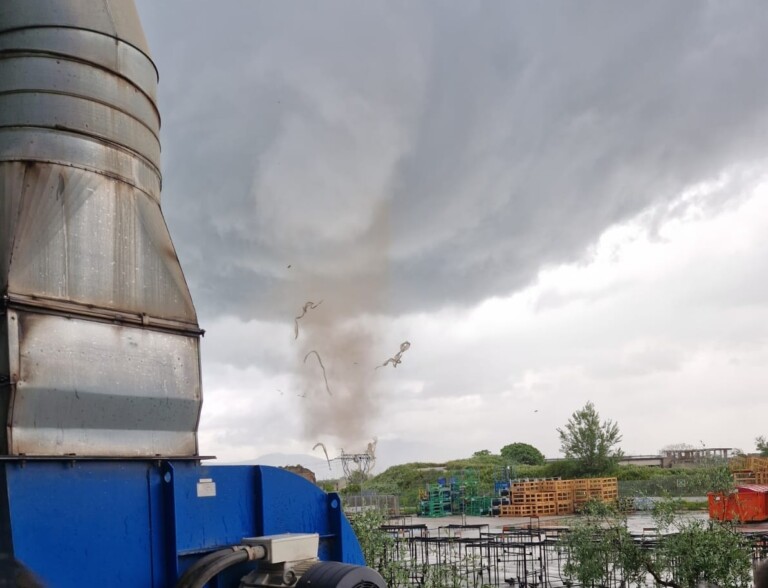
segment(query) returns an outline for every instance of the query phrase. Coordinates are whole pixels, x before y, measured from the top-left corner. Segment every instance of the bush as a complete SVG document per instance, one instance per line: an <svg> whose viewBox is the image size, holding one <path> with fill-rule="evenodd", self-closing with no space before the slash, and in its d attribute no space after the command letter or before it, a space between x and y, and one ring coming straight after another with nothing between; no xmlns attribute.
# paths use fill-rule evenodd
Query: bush
<svg viewBox="0 0 768 588"><path fill-rule="evenodd" d="M352 515L347 515L360 545L366 564L379 572L386 581L388 586L400 586L408 581L408 570L400 563L393 560L390 554L395 540L380 528L386 521L384 514L377 510L371 509Z"/></svg>
<svg viewBox="0 0 768 588"><path fill-rule="evenodd" d="M605 506L590 504L562 541L567 555L567 562L564 568L567 577L585 586L606 585L614 578L622 578L624 585L644 585L645 577L651 575L657 584L678 588L694 588L705 582L734 588L750 586L751 552L742 535L730 525L706 520L686 518L676 514L678 508L675 501L662 501L654 506L653 517L658 530L647 544L639 544L634 540L627 529L625 516Z"/></svg>

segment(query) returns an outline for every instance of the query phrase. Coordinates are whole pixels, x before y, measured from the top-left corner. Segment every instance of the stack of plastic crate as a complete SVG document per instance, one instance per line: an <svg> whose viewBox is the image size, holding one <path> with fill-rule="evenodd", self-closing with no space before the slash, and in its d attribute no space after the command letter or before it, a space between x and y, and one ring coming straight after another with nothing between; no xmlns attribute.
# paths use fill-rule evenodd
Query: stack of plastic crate
<svg viewBox="0 0 768 588"><path fill-rule="evenodd" d="M427 516L434 517L438 517L445 516L444 503L443 497L444 491L444 487L439 484L430 484L428 487L428 507Z"/></svg>

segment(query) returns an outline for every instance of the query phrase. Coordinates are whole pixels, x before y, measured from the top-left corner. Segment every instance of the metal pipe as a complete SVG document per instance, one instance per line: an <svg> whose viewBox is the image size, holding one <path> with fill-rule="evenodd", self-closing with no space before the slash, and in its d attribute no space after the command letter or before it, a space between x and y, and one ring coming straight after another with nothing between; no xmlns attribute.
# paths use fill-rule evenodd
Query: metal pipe
<svg viewBox="0 0 768 588"><path fill-rule="evenodd" d="M263 546L252 546L240 545L228 550L222 550L209 555L213 556L209 560L207 556L199 561L200 565L192 566L196 569L190 569L189 574L185 574L179 582L176 588L202 588L217 575L226 569L242 562L264 559L268 553Z"/></svg>

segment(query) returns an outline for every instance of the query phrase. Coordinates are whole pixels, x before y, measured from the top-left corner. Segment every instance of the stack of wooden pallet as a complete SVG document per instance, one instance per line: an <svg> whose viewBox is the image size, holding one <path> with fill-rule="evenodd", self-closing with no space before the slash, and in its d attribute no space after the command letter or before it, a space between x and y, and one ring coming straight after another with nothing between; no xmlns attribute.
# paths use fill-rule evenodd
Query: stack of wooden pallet
<svg viewBox="0 0 768 588"><path fill-rule="evenodd" d="M616 478L592 478L586 479L574 480L574 509L578 511L590 500L595 500L607 503L613 503L617 501L618 497L618 484Z"/></svg>
<svg viewBox="0 0 768 588"><path fill-rule="evenodd" d="M526 516L547 516L571 514L583 507L586 502L594 499L610 503L615 502L618 497L618 486L616 478L597 478L593 479L573 480L548 479L520 481L511 484L508 504L501 504L500 509L500 515L517 517Z"/></svg>
<svg viewBox="0 0 768 588"><path fill-rule="evenodd" d="M733 474L735 484L739 485L744 484L753 484L768 485L768 458L755 456L740 456L730 460L729 465L730 469Z"/></svg>
<svg viewBox="0 0 768 588"><path fill-rule="evenodd" d="M559 480L556 493L557 507L557 515L563 515L572 514L574 511L574 492L576 480Z"/></svg>

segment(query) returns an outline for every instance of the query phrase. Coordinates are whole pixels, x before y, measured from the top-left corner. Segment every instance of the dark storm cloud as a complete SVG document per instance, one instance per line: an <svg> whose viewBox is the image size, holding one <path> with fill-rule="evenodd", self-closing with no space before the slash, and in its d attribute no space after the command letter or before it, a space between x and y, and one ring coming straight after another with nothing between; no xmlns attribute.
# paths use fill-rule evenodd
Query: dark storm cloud
<svg viewBox="0 0 768 588"><path fill-rule="evenodd" d="M388 307L395 311L474 302L489 296L507 294L529 283L543 265L577 260L604 229L654 205L673 200L687 185L712 179L730 167L768 156L768 80L762 63L768 49L767 12L757 3L431 3L377 3L137 2L159 71L164 153L164 210L201 315L227 313L248 317L279 313L288 317L312 292L292 292L295 269L319 292L347 292L372 276L387 287ZM360 297L350 296L351 306L360 306Z"/></svg>

